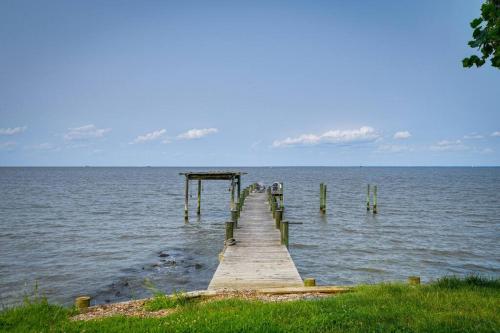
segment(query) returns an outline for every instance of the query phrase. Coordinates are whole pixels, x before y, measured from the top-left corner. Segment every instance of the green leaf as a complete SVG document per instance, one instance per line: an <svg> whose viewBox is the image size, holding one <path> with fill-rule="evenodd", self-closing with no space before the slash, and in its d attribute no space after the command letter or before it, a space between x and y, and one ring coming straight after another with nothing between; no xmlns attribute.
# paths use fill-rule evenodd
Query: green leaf
<svg viewBox="0 0 500 333"><path fill-rule="evenodd" d="M472 21L471 22L470 24L471 28L475 29L483 22L482 18L477 18Z"/></svg>
<svg viewBox="0 0 500 333"><path fill-rule="evenodd" d="M465 58L462 60L462 64L464 68L468 68L472 67L472 63L470 62L469 58Z"/></svg>
<svg viewBox="0 0 500 333"><path fill-rule="evenodd" d="M480 27L476 28L473 32L473 38L477 38L476 39L481 35L482 31L483 30Z"/></svg>

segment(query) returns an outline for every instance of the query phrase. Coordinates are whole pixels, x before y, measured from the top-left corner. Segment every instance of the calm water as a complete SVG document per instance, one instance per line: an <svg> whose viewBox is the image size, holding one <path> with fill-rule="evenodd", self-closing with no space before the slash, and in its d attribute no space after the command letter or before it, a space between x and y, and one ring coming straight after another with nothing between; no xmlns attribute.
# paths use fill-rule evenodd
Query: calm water
<svg viewBox="0 0 500 333"><path fill-rule="evenodd" d="M77 294L89 294L99 303L145 297L152 294L145 281L164 291L205 289L218 263L217 256L223 246L224 222L229 216L229 183L224 181L207 181L203 187L202 216L198 219L195 212L195 183L192 184L191 219L187 225L183 220L183 179L177 173L195 168L0 168L0 306L18 303L25 293L31 294L35 283L50 300L69 305ZM302 276L313 276L322 284L352 284L405 279L410 275L420 275L425 282L444 275L462 275L473 273L499 277L500 270L500 168L238 168L249 173L244 178L245 185L255 181L270 182L281 179L284 183L287 220L304 223L290 226L291 254ZM379 215L374 216L365 212L366 183L378 184ZM318 213L320 181L328 184L328 210L325 217Z"/></svg>

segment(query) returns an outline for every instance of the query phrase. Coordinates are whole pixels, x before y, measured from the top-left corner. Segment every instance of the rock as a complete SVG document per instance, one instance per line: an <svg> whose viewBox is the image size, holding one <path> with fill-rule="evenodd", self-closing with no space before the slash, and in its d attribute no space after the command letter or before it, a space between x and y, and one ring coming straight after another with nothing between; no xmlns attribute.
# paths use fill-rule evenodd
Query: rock
<svg viewBox="0 0 500 333"><path fill-rule="evenodd" d="M169 254L165 253L160 253L159 257L163 258L168 257L169 257Z"/></svg>
<svg viewBox="0 0 500 333"><path fill-rule="evenodd" d="M194 266L194 268L198 270L199 269L203 268L203 265L199 263L196 263Z"/></svg>
<svg viewBox="0 0 500 333"><path fill-rule="evenodd" d="M174 260L169 260L164 263L167 265L172 266L176 265L176 261Z"/></svg>

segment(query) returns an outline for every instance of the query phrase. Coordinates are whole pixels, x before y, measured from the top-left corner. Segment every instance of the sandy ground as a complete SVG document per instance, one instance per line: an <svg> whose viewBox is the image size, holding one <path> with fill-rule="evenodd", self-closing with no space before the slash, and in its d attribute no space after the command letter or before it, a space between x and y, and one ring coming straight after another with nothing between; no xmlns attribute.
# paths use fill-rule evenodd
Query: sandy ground
<svg viewBox="0 0 500 333"><path fill-rule="evenodd" d="M129 316L145 318L148 317L163 317L176 312L179 308L173 308L156 311L147 311L144 305L150 299L143 299L117 303L93 306L70 319L75 320L91 320L115 316ZM206 302L223 299L234 298L249 300L258 300L268 302L277 302L298 300L305 299L315 299L334 296L334 294L313 292L309 293L300 293L280 294L276 295L270 294L261 294L253 290L243 291L220 291L215 294L207 296L194 294L188 298L198 302Z"/></svg>

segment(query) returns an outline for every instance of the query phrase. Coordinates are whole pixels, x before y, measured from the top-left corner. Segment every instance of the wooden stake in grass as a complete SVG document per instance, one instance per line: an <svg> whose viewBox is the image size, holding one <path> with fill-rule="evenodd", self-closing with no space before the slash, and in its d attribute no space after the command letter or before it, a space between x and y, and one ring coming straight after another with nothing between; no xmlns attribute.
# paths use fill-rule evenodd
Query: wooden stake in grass
<svg viewBox="0 0 500 333"><path fill-rule="evenodd" d="M304 281L304 286L307 287L311 287L316 286L316 280L313 278L305 278Z"/></svg>
<svg viewBox="0 0 500 333"><path fill-rule="evenodd" d="M411 285L420 285L420 277L418 276L411 276L409 277L408 278L408 283Z"/></svg>
<svg viewBox="0 0 500 333"><path fill-rule="evenodd" d="M88 296L80 296L75 299L75 305L77 309L82 310L87 308L90 306L90 302L91 298Z"/></svg>

